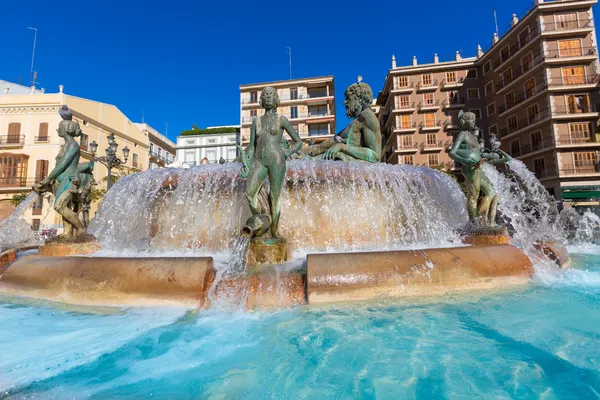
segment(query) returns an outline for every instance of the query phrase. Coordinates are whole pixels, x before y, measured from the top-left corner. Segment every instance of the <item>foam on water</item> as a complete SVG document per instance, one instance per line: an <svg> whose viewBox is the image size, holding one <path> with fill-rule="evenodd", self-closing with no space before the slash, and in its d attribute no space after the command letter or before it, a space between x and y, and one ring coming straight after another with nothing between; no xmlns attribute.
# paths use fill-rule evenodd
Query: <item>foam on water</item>
<svg viewBox="0 0 600 400"><path fill-rule="evenodd" d="M29 224L24 220L23 215L28 208L39 198L38 194L32 191L19 205L13 213L7 218L0 222L0 248L8 245L21 244L33 244L41 242L36 237L34 232Z"/></svg>

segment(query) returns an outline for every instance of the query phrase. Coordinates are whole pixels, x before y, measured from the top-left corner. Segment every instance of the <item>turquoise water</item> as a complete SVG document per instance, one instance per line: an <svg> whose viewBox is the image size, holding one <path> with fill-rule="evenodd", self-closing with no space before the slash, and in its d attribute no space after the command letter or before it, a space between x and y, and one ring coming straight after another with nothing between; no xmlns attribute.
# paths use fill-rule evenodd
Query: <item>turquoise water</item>
<svg viewBox="0 0 600 400"><path fill-rule="evenodd" d="M575 269L559 272L540 269L532 285L516 290L347 306L305 307L275 312L241 313L199 312L181 309L88 309L84 312L48 304L29 304L9 298L0 298L0 399L123 399L127 398L194 399L206 398L223 399L406 399L461 399L482 398L505 399L597 399L600 395L600 255L574 254Z"/></svg>

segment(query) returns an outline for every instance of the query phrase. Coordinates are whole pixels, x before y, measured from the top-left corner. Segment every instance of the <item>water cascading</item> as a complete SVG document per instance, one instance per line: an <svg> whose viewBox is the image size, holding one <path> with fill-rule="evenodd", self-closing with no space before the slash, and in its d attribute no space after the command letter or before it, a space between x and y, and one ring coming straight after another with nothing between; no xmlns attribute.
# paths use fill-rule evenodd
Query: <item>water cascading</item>
<svg viewBox="0 0 600 400"><path fill-rule="evenodd" d="M281 234L288 239L293 248L311 251L345 251L404 248L412 246L429 247L460 241L455 228L464 225L467 220L464 195L457 184L447 175L428 168L381 164L365 164L319 161L293 161L288 163L285 188L282 198ZM240 163L222 164L180 169L158 169L132 175L121 180L109 191L89 229L108 250L143 252L161 252L174 250L211 251L231 251L234 246L244 223L250 214L244 194L244 184L239 175Z"/></svg>
<svg viewBox="0 0 600 400"><path fill-rule="evenodd" d="M0 223L0 248L10 247L10 245L23 244L39 244L39 241L31 227L25 220L23 217L24 212L40 197L36 192L31 192L19 205L11 215Z"/></svg>

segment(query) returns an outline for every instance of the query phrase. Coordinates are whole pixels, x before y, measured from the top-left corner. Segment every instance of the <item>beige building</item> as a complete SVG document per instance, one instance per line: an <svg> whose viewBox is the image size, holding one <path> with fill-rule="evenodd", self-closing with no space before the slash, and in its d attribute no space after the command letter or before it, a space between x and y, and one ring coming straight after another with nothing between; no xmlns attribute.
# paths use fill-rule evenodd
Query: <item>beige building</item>
<svg viewBox="0 0 600 400"><path fill-rule="evenodd" d="M599 69L596 37L592 7L598 0L564 1L536 1L521 18L514 16L510 27L502 37L494 36L491 48L484 52L479 48L477 57L466 59L456 58L454 62L440 63L435 56L433 64L419 65L415 59L410 67L396 67L394 59L377 103L381 108L380 116L385 137L385 161L395 163L434 165L438 163L453 166L446 154L457 131L455 124L458 112L463 108L476 112L484 137L494 132L501 139L504 150L525 163L556 198L577 205L597 205L600 194L600 168L599 164L600 138L598 134Z"/></svg>
<svg viewBox="0 0 600 400"><path fill-rule="evenodd" d="M241 137L243 143L248 143L253 118L262 115L264 111L259 104L260 91L269 85L277 90L281 103L277 112L287 117L304 142L320 142L335 134L336 123L334 81L333 76L320 77L269 82L240 85Z"/></svg>
<svg viewBox="0 0 600 400"><path fill-rule="evenodd" d="M150 126L146 123L134 123L148 138L149 142L149 159L148 166L144 169L152 169L164 167L169 164L175 161L176 157L176 147L175 143Z"/></svg>
<svg viewBox="0 0 600 400"><path fill-rule="evenodd" d="M56 165L55 159L60 150L62 139L58 137L57 130L61 118L58 113L60 107L66 104L73 112L74 120L79 121L83 134L79 139L81 150L81 162L89 161L92 156L89 150L89 144L94 140L98 145L98 156L104 155L104 151L108 146L107 135L111 133L115 135L118 146L118 157L123 158L122 150L126 145L131 151L125 166L134 173L145 169L149 166L149 137L133 123L115 106L69 95L63 92L62 85L58 93L48 93L5 82L0 80L0 152L0 218L6 218L14 209L9 200L16 194L30 191L32 185L42 180ZM62 219L52 208L45 199L41 204L36 204L24 214L35 230L46 228L62 229ZM106 184L107 170L102 164L96 163L94 174L102 189ZM96 204L92 204L92 216L95 211Z"/></svg>

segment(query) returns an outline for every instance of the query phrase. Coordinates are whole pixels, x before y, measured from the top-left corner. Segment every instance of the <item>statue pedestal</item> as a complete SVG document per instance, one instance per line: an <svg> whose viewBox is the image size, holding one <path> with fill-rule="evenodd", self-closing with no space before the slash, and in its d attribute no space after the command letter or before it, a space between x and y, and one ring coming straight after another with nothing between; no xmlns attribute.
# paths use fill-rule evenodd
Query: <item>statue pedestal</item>
<svg viewBox="0 0 600 400"><path fill-rule="evenodd" d="M86 236L74 239L66 239L56 238L49 241L44 245L39 247L38 254L42 256L59 257L73 255L86 255L95 253L102 248L94 236L90 235L86 235Z"/></svg>
<svg viewBox="0 0 600 400"><path fill-rule="evenodd" d="M463 243L471 245L508 245L510 239L507 228L502 226L496 226L492 227L470 227L462 231L464 236Z"/></svg>
<svg viewBox="0 0 600 400"><path fill-rule="evenodd" d="M286 262L291 258L291 249L289 249L287 242L284 238L256 238L251 240L248 253L248 265L251 266L279 264Z"/></svg>

